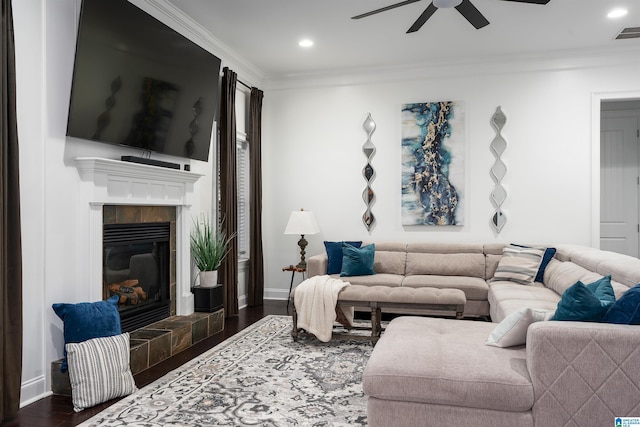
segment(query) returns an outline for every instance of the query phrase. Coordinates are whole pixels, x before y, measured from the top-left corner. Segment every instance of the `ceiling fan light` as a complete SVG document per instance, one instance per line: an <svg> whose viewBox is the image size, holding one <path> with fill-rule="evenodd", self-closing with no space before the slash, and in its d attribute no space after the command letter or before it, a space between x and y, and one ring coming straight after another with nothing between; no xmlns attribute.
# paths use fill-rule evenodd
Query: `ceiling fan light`
<svg viewBox="0 0 640 427"><path fill-rule="evenodd" d="M433 0L433 5L437 7L438 8L452 8L457 6L461 4L463 0Z"/></svg>

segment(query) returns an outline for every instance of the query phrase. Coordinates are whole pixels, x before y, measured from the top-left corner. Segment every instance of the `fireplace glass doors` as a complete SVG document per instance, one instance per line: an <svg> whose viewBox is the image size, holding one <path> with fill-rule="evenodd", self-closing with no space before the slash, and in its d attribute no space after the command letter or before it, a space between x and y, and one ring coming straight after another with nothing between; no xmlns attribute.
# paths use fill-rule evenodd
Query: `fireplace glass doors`
<svg viewBox="0 0 640 427"><path fill-rule="evenodd" d="M170 223L114 224L105 224L103 239L103 297L107 299L115 295L119 296L119 308L123 332L132 331L168 317L170 313L170 244Z"/></svg>

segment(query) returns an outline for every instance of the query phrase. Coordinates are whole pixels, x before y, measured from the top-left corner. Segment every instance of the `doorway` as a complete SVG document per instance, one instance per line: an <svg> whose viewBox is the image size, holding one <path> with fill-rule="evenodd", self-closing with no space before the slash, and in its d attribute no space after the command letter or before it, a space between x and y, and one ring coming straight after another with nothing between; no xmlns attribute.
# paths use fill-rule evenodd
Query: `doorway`
<svg viewBox="0 0 640 427"><path fill-rule="evenodd" d="M599 222L600 248L637 257L640 253L639 235L640 231L640 207L639 203L640 179L640 100L603 100L600 105L600 218Z"/></svg>

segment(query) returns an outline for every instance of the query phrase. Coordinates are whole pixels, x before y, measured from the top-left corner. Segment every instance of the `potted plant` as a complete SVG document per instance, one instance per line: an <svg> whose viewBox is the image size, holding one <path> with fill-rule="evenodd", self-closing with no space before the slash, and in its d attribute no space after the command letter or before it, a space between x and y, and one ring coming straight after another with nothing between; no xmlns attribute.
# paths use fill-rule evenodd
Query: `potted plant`
<svg viewBox="0 0 640 427"><path fill-rule="evenodd" d="M230 243L235 235L227 236L222 229L222 224L215 228L211 226L210 220L206 219L201 223L194 221L194 226L191 233L190 240L190 244L191 254L195 262L197 267L200 271L199 276L201 287L213 287L217 286L217 275L219 267L230 249Z"/></svg>

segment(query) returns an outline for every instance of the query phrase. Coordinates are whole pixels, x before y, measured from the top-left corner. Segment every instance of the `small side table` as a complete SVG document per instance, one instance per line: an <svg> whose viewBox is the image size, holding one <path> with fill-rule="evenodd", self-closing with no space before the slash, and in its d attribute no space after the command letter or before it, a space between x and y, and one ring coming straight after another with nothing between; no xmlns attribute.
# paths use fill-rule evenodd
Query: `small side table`
<svg viewBox="0 0 640 427"><path fill-rule="evenodd" d="M287 307L287 311L288 313L288 308L291 297L292 288L295 275L296 272L301 273L302 273L302 275L303 281L305 277L306 267L299 267L292 265L290 265L286 267L281 268L283 272L288 271L292 272L289 293L288 292Z"/></svg>

